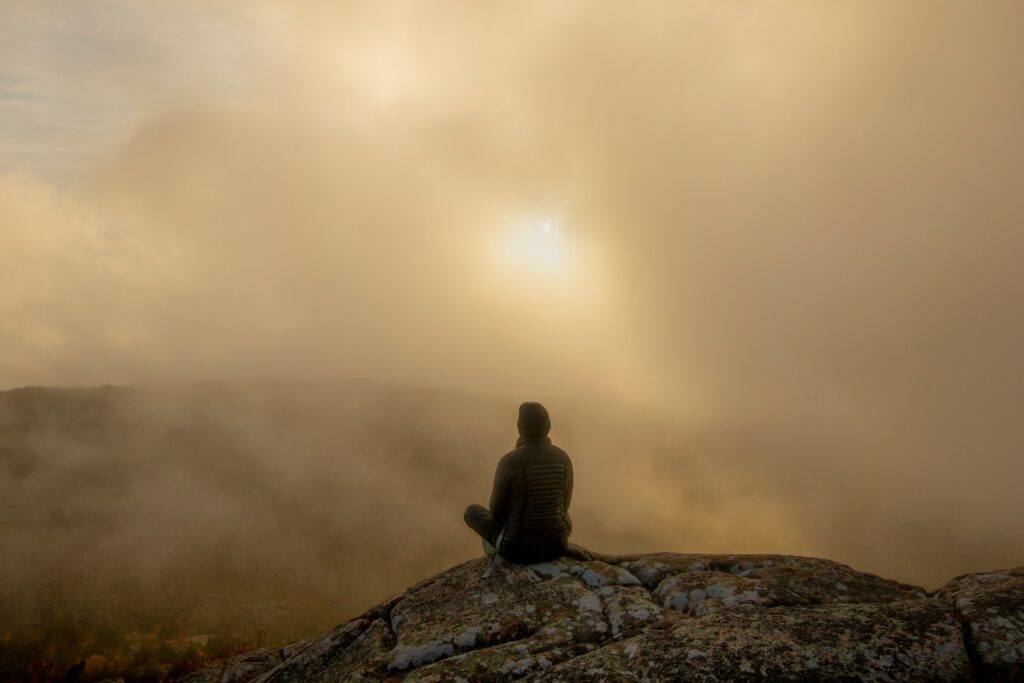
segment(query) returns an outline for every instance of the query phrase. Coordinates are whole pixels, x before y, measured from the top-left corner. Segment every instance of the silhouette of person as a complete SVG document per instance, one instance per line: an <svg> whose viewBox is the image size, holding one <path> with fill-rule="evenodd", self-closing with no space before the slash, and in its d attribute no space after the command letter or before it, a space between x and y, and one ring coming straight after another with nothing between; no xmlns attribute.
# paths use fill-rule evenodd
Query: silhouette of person
<svg viewBox="0 0 1024 683"><path fill-rule="evenodd" d="M568 513L573 491L573 468L569 457L563 450L552 444L548 435L551 425L547 410L539 403L527 402L520 405L518 423L519 438L514 449L501 458L496 469L489 509L477 504L468 505L464 515L467 525L483 538L485 551L496 551L503 558L515 563L528 564L556 559L566 552L573 523Z"/></svg>

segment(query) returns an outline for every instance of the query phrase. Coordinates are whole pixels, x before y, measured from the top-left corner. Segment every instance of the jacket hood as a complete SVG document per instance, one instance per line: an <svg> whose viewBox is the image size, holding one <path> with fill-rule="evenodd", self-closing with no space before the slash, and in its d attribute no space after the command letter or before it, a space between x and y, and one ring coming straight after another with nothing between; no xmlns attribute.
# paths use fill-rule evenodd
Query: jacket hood
<svg viewBox="0 0 1024 683"><path fill-rule="evenodd" d="M524 439L538 439L546 437L551 427L550 419L547 411L541 403L531 402L524 402L519 409L519 416L517 425L519 433Z"/></svg>

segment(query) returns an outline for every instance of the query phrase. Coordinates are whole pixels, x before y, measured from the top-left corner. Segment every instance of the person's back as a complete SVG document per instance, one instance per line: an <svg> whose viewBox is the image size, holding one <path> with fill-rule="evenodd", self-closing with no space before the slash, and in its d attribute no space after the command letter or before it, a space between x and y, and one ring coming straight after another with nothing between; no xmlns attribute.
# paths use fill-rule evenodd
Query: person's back
<svg viewBox="0 0 1024 683"><path fill-rule="evenodd" d="M516 448L501 459L496 471L489 510L476 504L466 509L465 520L489 544L494 545L503 530L504 534L498 553L512 562L527 563L556 559L565 552L573 526L568 511L572 496L573 478L572 464L567 454L552 443L548 436L550 421L546 410L538 403L525 403L520 406L518 426L520 437Z"/></svg>
<svg viewBox="0 0 1024 683"><path fill-rule="evenodd" d="M507 502L499 493L499 501L492 500L491 510L496 519L506 519L503 555L511 559L519 555L549 554L541 549L550 547L553 554L556 547L559 554L564 550L571 532L571 522L567 511L571 496L573 477L571 461L565 452L550 443L524 439L523 444L505 456L499 464L498 473L506 482L503 488Z"/></svg>

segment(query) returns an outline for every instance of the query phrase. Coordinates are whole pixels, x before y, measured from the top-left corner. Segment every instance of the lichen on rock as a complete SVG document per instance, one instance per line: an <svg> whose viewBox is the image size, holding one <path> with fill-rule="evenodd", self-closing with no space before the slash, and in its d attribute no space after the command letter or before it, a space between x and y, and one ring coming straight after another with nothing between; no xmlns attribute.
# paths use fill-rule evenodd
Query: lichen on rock
<svg viewBox="0 0 1024 683"><path fill-rule="evenodd" d="M965 641L981 680L994 681L1024 681L1024 567L1005 571L974 574L958 577L937 591L937 597L947 600L964 631Z"/></svg>

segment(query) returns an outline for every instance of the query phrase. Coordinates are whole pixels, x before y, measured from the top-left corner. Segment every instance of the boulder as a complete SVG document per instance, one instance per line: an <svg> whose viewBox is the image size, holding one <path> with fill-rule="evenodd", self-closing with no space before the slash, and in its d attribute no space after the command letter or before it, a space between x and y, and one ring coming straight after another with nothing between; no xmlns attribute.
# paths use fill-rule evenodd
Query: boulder
<svg viewBox="0 0 1024 683"><path fill-rule="evenodd" d="M936 595L949 603L954 614L963 627L965 643L981 681L1024 681L1024 567L1011 570L974 574L958 577L941 588Z"/></svg>

